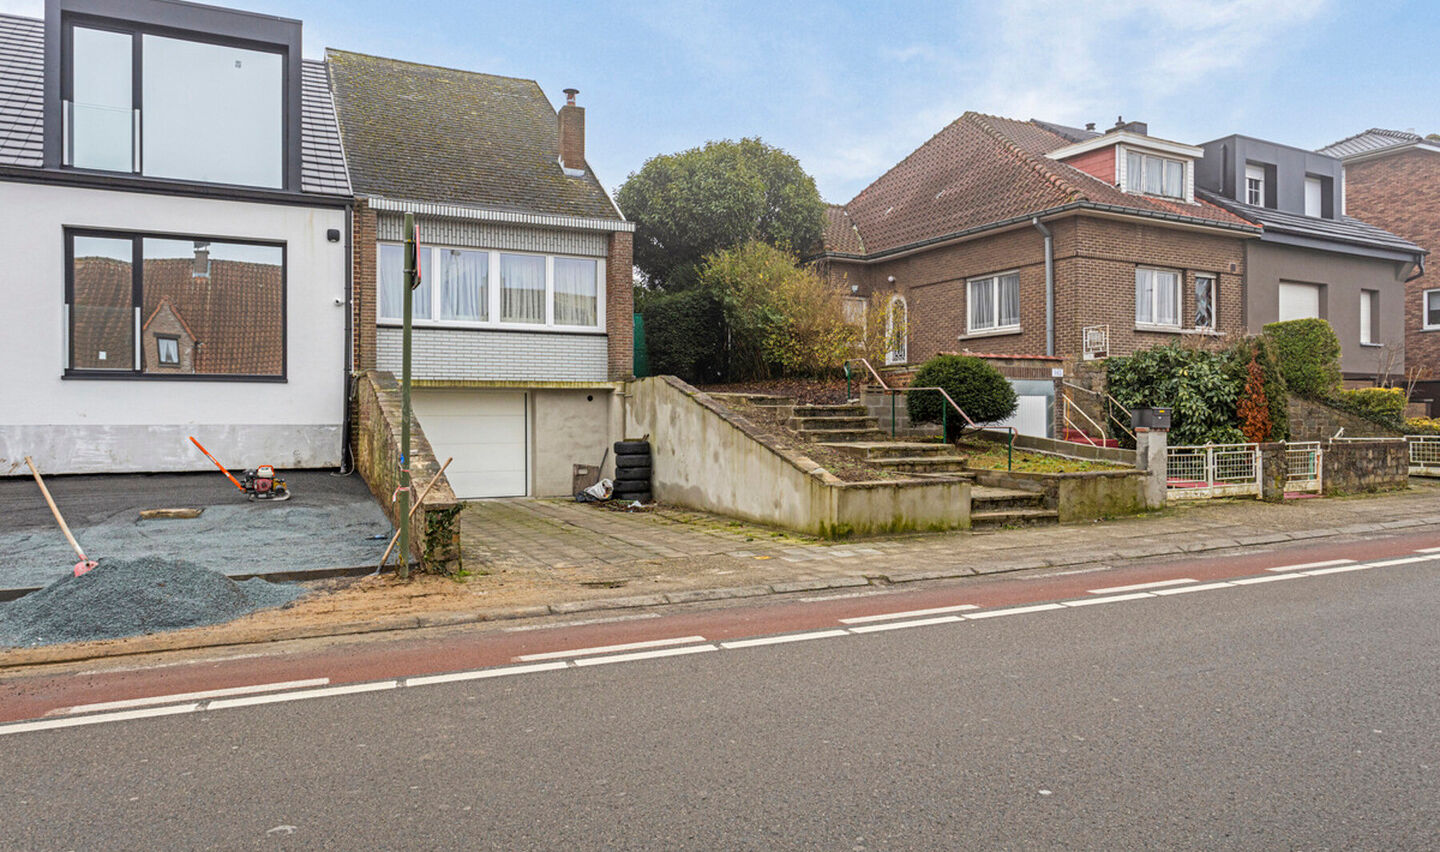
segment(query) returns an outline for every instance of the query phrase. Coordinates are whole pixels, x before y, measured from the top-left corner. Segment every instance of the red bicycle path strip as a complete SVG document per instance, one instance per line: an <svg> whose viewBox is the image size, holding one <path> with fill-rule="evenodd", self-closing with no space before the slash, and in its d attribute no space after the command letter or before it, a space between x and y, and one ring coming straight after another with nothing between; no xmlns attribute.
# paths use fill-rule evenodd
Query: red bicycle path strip
<svg viewBox="0 0 1440 852"><path fill-rule="evenodd" d="M1268 568L1340 559L1362 562L1412 555L1420 548L1440 546L1440 532L1400 534L1377 540L1307 544L1280 542L1275 550L1218 557L1162 557L1137 564L1093 570L1038 569L1020 574L1002 574L933 582L912 588L887 590L869 586L731 601L718 608L700 609L698 604L681 605L659 617L619 618L591 624L564 624L467 632L462 628L438 628L436 633L346 643L326 648L172 664L126 670L14 677L0 684L0 723L34 719L67 707L252 685L326 678L334 685L472 670L513 664L522 656L693 636L713 642L844 626L841 619L969 604L986 609L1092 596L1090 590L1184 578L1204 582L1264 574Z"/></svg>

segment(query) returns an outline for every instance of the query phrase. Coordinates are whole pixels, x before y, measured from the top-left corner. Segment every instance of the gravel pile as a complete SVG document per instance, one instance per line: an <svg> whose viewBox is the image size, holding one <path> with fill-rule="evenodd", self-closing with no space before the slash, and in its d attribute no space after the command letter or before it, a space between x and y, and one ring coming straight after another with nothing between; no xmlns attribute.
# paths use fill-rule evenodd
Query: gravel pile
<svg viewBox="0 0 1440 852"><path fill-rule="evenodd" d="M31 646L124 637L227 622L257 610L278 607L290 603L305 592L300 586L273 584L257 578L238 583L219 573L188 562L149 556L128 560L104 558L94 570L78 577L68 575L41 590L7 604L0 604L0 646Z"/></svg>

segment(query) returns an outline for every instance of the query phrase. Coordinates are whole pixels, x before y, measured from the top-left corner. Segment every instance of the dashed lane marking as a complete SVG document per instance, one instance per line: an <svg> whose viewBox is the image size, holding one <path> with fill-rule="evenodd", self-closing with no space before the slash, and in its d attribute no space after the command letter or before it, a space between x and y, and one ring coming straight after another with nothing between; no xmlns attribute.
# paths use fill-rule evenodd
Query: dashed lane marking
<svg viewBox="0 0 1440 852"><path fill-rule="evenodd" d="M1014 615L1053 610L1066 609L1063 605L1056 603L1042 604L1004 609L988 610L964 614L963 618L970 620Z"/></svg>
<svg viewBox="0 0 1440 852"><path fill-rule="evenodd" d="M330 682L328 678L313 679L271 683L156 696L72 706L51 711L45 715L70 715L106 711L111 711L180 702L194 701L255 693L271 692L325 686Z"/></svg>
<svg viewBox="0 0 1440 852"><path fill-rule="evenodd" d="M564 661L555 661L498 668L405 678L403 682L406 687L431 685L533 673L567 668L569 664Z"/></svg>
<svg viewBox="0 0 1440 852"><path fill-rule="evenodd" d="M590 666L675 656L719 650L717 646L709 644L703 645L692 645L608 656L580 658L572 661L575 666Z"/></svg>
<svg viewBox="0 0 1440 852"><path fill-rule="evenodd" d="M1103 594L1120 593L1159 588L1197 582L1196 580L1188 578L1173 579L1088 590L1090 594Z"/></svg>
<svg viewBox="0 0 1440 852"><path fill-rule="evenodd" d="M1298 579L1308 575L1304 573L1282 573L1280 574L1271 574L1232 580L1230 582L1236 585L1247 585L1264 583L1287 580Z"/></svg>
<svg viewBox="0 0 1440 852"><path fill-rule="evenodd" d="M1233 583L1227 582L1215 582L1204 584L1162 589L1155 590L1153 594L1160 596L1165 596L1233 587Z"/></svg>
<svg viewBox="0 0 1440 852"><path fill-rule="evenodd" d="M1081 607L1093 605L1127 601L1154 597L1154 595L1146 592L1137 592L1133 593L1080 599L1061 602L1064 607Z"/></svg>
<svg viewBox="0 0 1440 852"><path fill-rule="evenodd" d="M527 662L612 653L618 652L697 643L706 641L703 636L694 635L643 641L638 642L523 655L513 658L519 662Z"/></svg>
<svg viewBox="0 0 1440 852"><path fill-rule="evenodd" d="M917 627L960 622L963 618L957 615L948 615L919 620L892 622L884 622L857 626L849 628L849 632L856 634L861 634L911 628Z"/></svg>
<svg viewBox="0 0 1440 852"><path fill-rule="evenodd" d="M1279 573L1284 572L1301 571L1305 569L1321 568L1331 566L1335 566L1355 563L1354 559L1333 559L1322 561L1287 565L1267 568L1267 571Z"/></svg>
<svg viewBox="0 0 1440 852"><path fill-rule="evenodd" d="M244 707L301 700L381 691L399 688L399 680L361 683L283 693L260 695L211 701L207 703L205 709L210 710Z"/></svg>
<svg viewBox="0 0 1440 852"><path fill-rule="evenodd" d="M0 726L0 736L17 733L75 727L104 723L155 717L185 714L196 711L200 705L196 703L183 704L82 716L73 716L12 724Z"/></svg>
<svg viewBox="0 0 1440 852"><path fill-rule="evenodd" d="M1431 547L1427 548L1421 548L1414 551L1417 553L1440 553L1440 547Z"/></svg>
<svg viewBox="0 0 1440 852"><path fill-rule="evenodd" d="M959 612L978 609L978 606L971 604L960 604L956 605L916 610L885 613L847 618L839 619L842 624L862 624L872 622Z"/></svg>
<svg viewBox="0 0 1440 852"><path fill-rule="evenodd" d="M829 630L746 639L726 641L719 643L722 648L729 649L735 649L827 638L833 638L849 635L847 631L838 629Z"/></svg>

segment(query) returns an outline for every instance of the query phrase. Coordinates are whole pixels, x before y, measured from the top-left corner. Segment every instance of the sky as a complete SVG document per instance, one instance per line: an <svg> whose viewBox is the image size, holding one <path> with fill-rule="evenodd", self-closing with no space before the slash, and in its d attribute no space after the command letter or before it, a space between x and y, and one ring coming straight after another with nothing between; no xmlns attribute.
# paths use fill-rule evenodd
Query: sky
<svg viewBox="0 0 1440 852"><path fill-rule="evenodd" d="M1078 125L1093 121L1103 130L1119 118L1148 122L1151 135L1196 144L1234 132L1313 149L1374 126L1440 133L1440 3L1433 0L1000 0L961 2L675 2L377 2L373 0L211 0L218 4L302 19L305 55L320 58L326 46L537 81L558 107L566 87L575 87L587 112L587 160L612 192L651 157L696 147L710 140L758 137L795 155L829 202L843 203L967 110ZM44 0L0 0L0 12L40 16Z"/></svg>

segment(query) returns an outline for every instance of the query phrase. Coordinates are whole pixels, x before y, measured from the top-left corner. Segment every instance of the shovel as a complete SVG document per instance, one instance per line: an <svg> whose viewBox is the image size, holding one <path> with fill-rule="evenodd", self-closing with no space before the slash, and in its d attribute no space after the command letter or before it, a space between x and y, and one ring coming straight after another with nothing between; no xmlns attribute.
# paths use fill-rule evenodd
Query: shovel
<svg viewBox="0 0 1440 852"><path fill-rule="evenodd" d="M80 576L97 567L97 562L88 558L84 553L69 529L42 478L30 457L26 456L24 460L32 473L48 505L68 542L80 559L73 568L74 576Z"/></svg>

